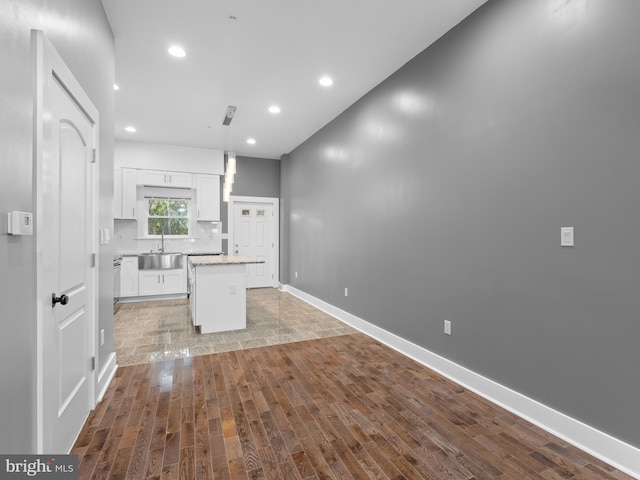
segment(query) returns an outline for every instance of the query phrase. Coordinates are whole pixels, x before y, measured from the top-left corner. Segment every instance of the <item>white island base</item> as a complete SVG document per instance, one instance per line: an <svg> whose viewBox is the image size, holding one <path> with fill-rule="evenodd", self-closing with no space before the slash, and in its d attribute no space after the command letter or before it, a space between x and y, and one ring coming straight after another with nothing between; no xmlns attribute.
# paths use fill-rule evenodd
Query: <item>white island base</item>
<svg viewBox="0 0 640 480"><path fill-rule="evenodd" d="M190 310L193 324L200 327L200 334L246 329L246 287L245 280L247 263L261 263L258 259L252 257L230 256L200 257L189 257Z"/></svg>

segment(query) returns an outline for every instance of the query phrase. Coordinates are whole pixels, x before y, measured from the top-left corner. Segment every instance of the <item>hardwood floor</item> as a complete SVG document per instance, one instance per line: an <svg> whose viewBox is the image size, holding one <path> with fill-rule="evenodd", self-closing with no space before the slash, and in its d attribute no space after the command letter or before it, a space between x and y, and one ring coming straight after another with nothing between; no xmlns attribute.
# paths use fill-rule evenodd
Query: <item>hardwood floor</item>
<svg viewBox="0 0 640 480"><path fill-rule="evenodd" d="M90 416L72 452L79 455L80 479L405 479L632 479L629 477L370 338L360 333L119 368L104 398Z"/></svg>

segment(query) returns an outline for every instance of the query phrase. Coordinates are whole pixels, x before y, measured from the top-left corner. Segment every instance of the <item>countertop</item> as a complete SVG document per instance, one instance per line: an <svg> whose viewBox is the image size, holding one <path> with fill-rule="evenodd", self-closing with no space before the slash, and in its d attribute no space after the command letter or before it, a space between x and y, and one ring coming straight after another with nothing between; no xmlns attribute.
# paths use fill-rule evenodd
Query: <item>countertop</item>
<svg viewBox="0 0 640 480"><path fill-rule="evenodd" d="M251 256L234 255L230 256L224 255L211 255L209 256L189 256L189 262L195 266L218 265L240 264L257 263L265 263L265 261Z"/></svg>
<svg viewBox="0 0 640 480"><path fill-rule="evenodd" d="M171 251L172 252L167 251L166 253L180 253L184 255L191 256L205 256L222 255L224 252L189 252L181 251L183 252ZM150 253L145 251L146 252L120 252L115 255L117 256L137 256L143 253ZM162 253L160 252L152 252L155 253Z"/></svg>

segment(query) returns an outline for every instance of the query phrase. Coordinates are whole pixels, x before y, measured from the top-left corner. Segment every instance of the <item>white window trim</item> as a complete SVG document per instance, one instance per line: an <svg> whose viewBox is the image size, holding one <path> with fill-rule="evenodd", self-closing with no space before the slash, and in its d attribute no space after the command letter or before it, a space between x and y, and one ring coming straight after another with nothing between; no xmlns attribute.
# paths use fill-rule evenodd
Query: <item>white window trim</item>
<svg viewBox="0 0 640 480"><path fill-rule="evenodd" d="M190 190L184 190L179 193L174 189L170 189L159 187L147 187L139 189L138 204L138 210L140 213L138 220L138 238L154 240L162 238L162 235L150 235L148 232L148 222L149 218L154 218L149 216L149 208L148 201L152 199L161 199L184 200L187 202L188 212L188 235L164 235L164 239L172 239L183 240L193 238L195 230L194 212L197 208L194 192Z"/></svg>

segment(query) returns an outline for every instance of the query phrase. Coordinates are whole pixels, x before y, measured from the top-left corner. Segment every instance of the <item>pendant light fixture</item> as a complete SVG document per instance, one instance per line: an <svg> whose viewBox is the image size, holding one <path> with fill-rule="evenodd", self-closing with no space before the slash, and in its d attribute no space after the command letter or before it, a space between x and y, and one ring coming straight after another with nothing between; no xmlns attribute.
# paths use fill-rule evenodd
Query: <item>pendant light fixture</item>
<svg viewBox="0 0 640 480"><path fill-rule="evenodd" d="M223 202L229 202L230 196L233 186L236 170L236 156L234 151L227 151L226 155L227 159L224 178L223 189ZM237 108L236 106L228 105L223 121L223 125L228 127L228 134L231 135L231 122L235 114ZM231 143L232 145L232 138Z"/></svg>
<svg viewBox="0 0 640 480"><path fill-rule="evenodd" d="M224 178L223 189L223 202L229 202L230 196L235 178L236 168L236 157L235 152L227 152L227 160Z"/></svg>

